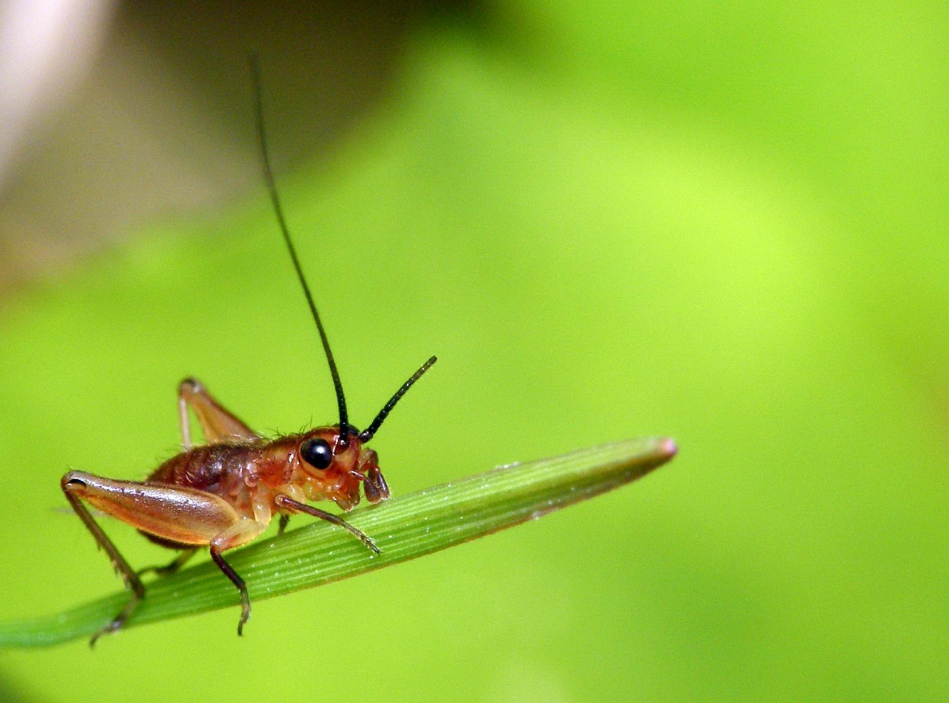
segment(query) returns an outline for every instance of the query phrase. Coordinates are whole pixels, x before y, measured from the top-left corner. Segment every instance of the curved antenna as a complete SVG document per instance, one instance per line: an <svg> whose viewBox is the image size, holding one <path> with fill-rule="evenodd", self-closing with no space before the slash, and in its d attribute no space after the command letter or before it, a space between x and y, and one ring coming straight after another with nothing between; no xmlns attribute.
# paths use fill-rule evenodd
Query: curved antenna
<svg viewBox="0 0 949 703"><path fill-rule="evenodd" d="M257 127L266 183L279 224L280 229L290 254L296 272L318 330L331 373L338 402L340 422L340 444L345 448L351 429L348 420L345 397L337 367L321 320L303 273L293 244L291 240L278 195L271 167L264 125L260 71L256 55L251 55L249 59L252 75L255 98L255 110Z"/></svg>
<svg viewBox="0 0 949 703"><path fill-rule="evenodd" d="M408 381L404 383L401 387L385 405L372 422L368 428L358 435L359 442L368 442L374 435L388 415L397 403L412 386L437 360L437 356L432 356L429 360L422 365L412 376Z"/></svg>

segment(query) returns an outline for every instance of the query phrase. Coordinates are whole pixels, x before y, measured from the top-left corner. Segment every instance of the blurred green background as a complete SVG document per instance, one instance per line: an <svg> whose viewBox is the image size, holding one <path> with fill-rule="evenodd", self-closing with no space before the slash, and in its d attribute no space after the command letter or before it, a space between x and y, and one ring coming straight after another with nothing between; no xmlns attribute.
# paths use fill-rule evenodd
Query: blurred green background
<svg viewBox="0 0 949 703"><path fill-rule="evenodd" d="M46 650L0 652L2 700L49 701L123 700L624 701L946 700L949 696L949 470L949 9L939 3L689 3L670 5L497 0L478 6L417 8L401 16L384 65L364 100L338 98L339 126L324 143L295 139L308 129L281 100L291 89L303 112L321 112L319 90L285 80L296 45L274 41L262 47L270 125L287 215L334 346L356 425L365 424L388 396L431 352L441 361L395 412L374 443L394 493L402 494L494 466L636 435L672 435L680 457L639 484L496 536L363 577L257 604L243 640L234 635L237 609L133 630L103 641L92 653L83 641ZM232 138L242 142L242 179L226 203L160 217L15 288L0 300L0 445L5 517L0 618L55 612L120 587L89 535L63 507L57 479L70 467L127 479L142 477L179 442L174 400L177 380L193 373L249 424L264 431L290 431L334 418L332 386L258 176L242 36L223 48L218 83L233 94ZM133 565L167 557L126 526L107 527ZM178 56L173 33L165 49L179 75L197 58ZM343 69L327 84L352 85Z"/></svg>

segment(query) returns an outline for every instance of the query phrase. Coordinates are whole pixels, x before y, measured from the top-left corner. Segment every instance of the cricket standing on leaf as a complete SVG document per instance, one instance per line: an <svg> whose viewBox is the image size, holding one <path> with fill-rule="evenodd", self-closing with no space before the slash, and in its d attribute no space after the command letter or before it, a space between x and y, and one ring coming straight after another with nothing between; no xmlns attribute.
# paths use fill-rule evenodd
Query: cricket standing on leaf
<svg viewBox="0 0 949 703"><path fill-rule="evenodd" d="M238 635L251 614L250 601L245 583L223 557L224 552L252 541L266 529L275 514L279 514L281 533L292 514L305 513L345 528L375 553L380 552L370 537L335 515L307 505L307 501L331 500L347 512L360 501L360 488L370 504L387 500L390 492L379 468L377 452L365 447L397 402L436 360L433 356L394 394L367 428L361 432L349 424L344 393L329 343L288 233L270 166L263 121L260 81L256 61L252 60L258 132L266 181L282 233L314 319L332 375L339 407L339 424L270 440L261 437L218 403L198 381L188 378L179 385L179 406L184 451L160 465L144 482L114 480L76 471L68 472L60 481L67 499L106 553L132 593L129 602L111 622L92 637L90 645L101 635L119 630L147 592L140 578L144 572L172 573L201 547L209 546L212 559L240 591L242 607ZM162 546L183 551L166 567L134 571L82 502L137 528L145 537ZM207 444L192 447L188 410L196 415Z"/></svg>

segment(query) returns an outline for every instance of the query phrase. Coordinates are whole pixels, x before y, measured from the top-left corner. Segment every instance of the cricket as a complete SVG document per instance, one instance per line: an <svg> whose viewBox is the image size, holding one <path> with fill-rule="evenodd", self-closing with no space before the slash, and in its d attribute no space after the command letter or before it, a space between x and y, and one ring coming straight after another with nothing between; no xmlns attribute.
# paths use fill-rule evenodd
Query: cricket
<svg viewBox="0 0 949 703"><path fill-rule="evenodd" d="M312 314L333 381L338 407L339 423L269 440L255 432L217 401L199 381L188 377L178 387L178 406L183 451L160 465L143 481L116 480L78 471L67 472L60 480L66 499L108 557L132 595L121 611L89 640L92 647L102 635L120 630L147 593L141 577L151 571L160 576L178 571L200 548L208 547L212 560L240 592L241 606L238 636L252 613L247 584L224 558L223 553L251 542L267 529L273 518L279 514L279 533L284 531L291 515L303 513L347 530L375 554L381 552L370 537L337 515L312 506L308 502L331 501L345 512L359 504L362 493L371 505L384 501L391 495L375 451L366 447L393 408L416 381L437 361L433 355L390 398L365 430L360 431L349 422L344 391L328 339L295 250L276 189L265 135L260 74L256 59L250 59L255 101L256 125L264 176L281 234ZM181 551L167 566L134 570L95 520L87 505L132 526L157 545ZM194 445L191 438L190 413L196 418L207 444Z"/></svg>

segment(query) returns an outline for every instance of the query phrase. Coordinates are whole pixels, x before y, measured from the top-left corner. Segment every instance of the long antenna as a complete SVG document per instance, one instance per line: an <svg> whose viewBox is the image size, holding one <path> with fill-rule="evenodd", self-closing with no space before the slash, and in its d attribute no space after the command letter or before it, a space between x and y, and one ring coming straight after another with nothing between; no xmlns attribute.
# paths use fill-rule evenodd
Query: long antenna
<svg viewBox="0 0 949 703"><path fill-rule="evenodd" d="M255 110L257 127L266 183L281 230L299 280L318 330L332 376L338 402L340 422L340 445L345 447L351 430L348 421L345 397L337 367L322 323L311 293L303 274L294 246L291 240L278 195L271 167L264 125L260 71L256 55L251 55L249 60L251 69L255 98Z"/></svg>
<svg viewBox="0 0 949 703"><path fill-rule="evenodd" d="M412 376L408 381L403 384L400 388L385 405L372 422L368 428L358 435L358 439L362 442L368 442L374 435L388 415L397 403L412 386L438 359L433 355L429 360L422 365Z"/></svg>

